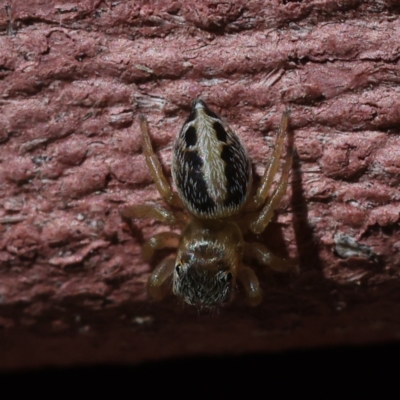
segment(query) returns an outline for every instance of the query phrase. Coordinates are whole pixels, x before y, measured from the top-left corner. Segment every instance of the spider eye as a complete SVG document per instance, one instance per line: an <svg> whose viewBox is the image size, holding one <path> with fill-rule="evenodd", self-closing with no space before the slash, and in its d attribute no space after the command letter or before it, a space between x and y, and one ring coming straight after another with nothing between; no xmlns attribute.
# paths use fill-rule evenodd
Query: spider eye
<svg viewBox="0 0 400 400"><path fill-rule="evenodd" d="M230 272L228 273L227 273L226 277L226 281L229 282L231 282L233 277L232 273Z"/></svg>
<svg viewBox="0 0 400 400"><path fill-rule="evenodd" d="M177 266L176 264L175 270L179 277L180 275L181 277L182 272L182 268L180 264L178 264Z"/></svg>

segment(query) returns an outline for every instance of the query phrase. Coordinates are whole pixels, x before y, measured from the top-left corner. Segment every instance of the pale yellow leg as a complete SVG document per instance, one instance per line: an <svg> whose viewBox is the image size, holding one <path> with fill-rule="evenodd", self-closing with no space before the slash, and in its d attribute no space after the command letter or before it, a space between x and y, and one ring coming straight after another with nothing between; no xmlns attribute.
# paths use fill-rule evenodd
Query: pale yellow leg
<svg viewBox="0 0 400 400"><path fill-rule="evenodd" d="M175 265L175 258L170 257L163 260L155 269L150 276L147 285L147 289L149 294L153 299L157 300L161 300L167 296L171 290L170 285L171 280Z"/></svg>
<svg viewBox="0 0 400 400"><path fill-rule="evenodd" d="M164 200L169 204L176 207L182 207L182 203L179 197L176 193L172 191L171 187L166 179L162 170L162 167L158 158L155 154L153 150L149 133L149 130L147 121L143 115L139 116L140 121L140 125L142 134L143 148L143 152L145 156L147 165L158 190Z"/></svg>
<svg viewBox="0 0 400 400"><path fill-rule="evenodd" d="M250 268L245 266L241 266L238 270L237 278L243 287L246 293L247 301L250 306L257 306L262 300L262 291L259 284L259 281L253 270Z"/></svg>
<svg viewBox="0 0 400 400"><path fill-rule="evenodd" d="M120 212L121 216L125 218L147 218L156 220L164 223L168 225L178 225L186 223L187 217L182 213L174 213L157 205L149 204L147 205L132 205L123 207Z"/></svg>
<svg viewBox="0 0 400 400"><path fill-rule="evenodd" d="M299 273L299 267L297 263L292 260L287 260L276 256L269 251L266 247L259 243L244 243L243 248L243 253L244 257L253 259L263 265L268 265L273 271L280 272L290 272Z"/></svg>
<svg viewBox="0 0 400 400"><path fill-rule="evenodd" d="M271 220L275 209L278 205L282 198L286 192L288 184L288 180L290 171L292 165L293 155L291 151L288 151L282 171L281 176L276 188L271 197L256 218L250 225L250 229L253 233L258 234L264 231L264 230Z"/></svg>
<svg viewBox="0 0 400 400"><path fill-rule="evenodd" d="M142 256L145 261L150 261L156 250L167 248L174 248L178 247L180 237L181 236L173 232L164 232L157 234L152 237L143 245L142 252Z"/></svg>
<svg viewBox="0 0 400 400"><path fill-rule="evenodd" d="M273 153L270 161L265 171L263 176L259 187L255 196L248 206L250 210L259 208L264 204L267 197L270 189L272 185L275 175L279 167L279 162L283 147L284 142L287 134L289 123L289 119L290 111L286 110L282 115L279 131L277 134Z"/></svg>

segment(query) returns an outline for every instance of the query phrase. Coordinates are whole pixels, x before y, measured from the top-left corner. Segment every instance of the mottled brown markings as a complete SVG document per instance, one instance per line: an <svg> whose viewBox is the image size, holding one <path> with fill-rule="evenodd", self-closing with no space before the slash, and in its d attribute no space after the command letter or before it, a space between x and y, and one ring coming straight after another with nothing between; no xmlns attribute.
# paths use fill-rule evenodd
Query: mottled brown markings
<svg viewBox="0 0 400 400"><path fill-rule="evenodd" d="M218 140L222 142L226 143L227 141L228 136L226 131L222 124L216 121L215 123L214 121L213 127L217 135Z"/></svg>
<svg viewBox="0 0 400 400"><path fill-rule="evenodd" d="M188 147L196 145L197 141L197 135L196 130L194 126L189 126L184 135L184 139L186 143L186 147Z"/></svg>
<svg viewBox="0 0 400 400"><path fill-rule="evenodd" d="M226 162L225 171L225 175L227 180L228 188L228 195L224 202L225 206L237 206L241 204L244 200L246 196L247 192L247 186L249 181L250 169L245 166L238 166L240 160L233 146L225 145L221 153L221 158ZM245 171L244 174L242 168L244 167Z"/></svg>
<svg viewBox="0 0 400 400"><path fill-rule="evenodd" d="M200 210L202 212L209 212L215 208L215 204L211 197L208 195L207 186L202 171L203 162L197 151L193 150L192 151L186 150L183 155L183 162L187 170L177 174L177 186L183 188L184 193L186 198L194 209ZM189 186L188 181L192 182Z"/></svg>

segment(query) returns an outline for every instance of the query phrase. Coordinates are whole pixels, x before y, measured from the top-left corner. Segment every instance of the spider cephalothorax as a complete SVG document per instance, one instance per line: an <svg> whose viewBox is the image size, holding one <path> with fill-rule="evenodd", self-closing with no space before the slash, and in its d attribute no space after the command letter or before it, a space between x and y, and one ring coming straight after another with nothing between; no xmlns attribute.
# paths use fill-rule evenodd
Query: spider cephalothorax
<svg viewBox="0 0 400 400"><path fill-rule="evenodd" d="M219 304L223 304L229 301L233 291L232 282L232 274L229 269L214 271L208 269L204 269L199 265L182 265L178 264L175 268L177 277L173 281L173 292L178 296L183 298L187 304L194 305L198 307L211 307Z"/></svg>
<svg viewBox="0 0 400 400"><path fill-rule="evenodd" d="M158 159L152 149L147 122L144 117L140 116L144 152L150 172L161 195L168 204L175 208L186 208L190 214L189 218L180 212L174 212L155 205L136 205L125 207L122 211L123 217L151 218L182 229L181 235L171 232L165 232L155 235L143 246L144 259L149 261L155 250L169 247L178 249L176 256L166 258L155 269L148 280L148 291L153 298L160 299L169 294L171 279L173 293L187 303L201 308L219 306L232 300L237 282L244 286L250 305L256 305L262 300L262 294L258 280L253 270L243 264L243 259L250 258L279 272L297 271L297 266L272 254L261 243L248 243L243 240L243 232L261 233L271 220L274 210L285 193L292 160L292 151L287 151L280 179L271 195L268 195L278 168L288 124L289 112L283 114L272 157L255 196L250 196L252 180L250 160L239 139L226 123L210 110L202 100L198 99L192 103L192 110L175 141L172 166L172 175L179 194L173 192L163 173Z"/></svg>
<svg viewBox="0 0 400 400"><path fill-rule="evenodd" d="M242 257L242 235L236 224L227 221L223 222L193 219L183 231L178 248L173 276L173 292L178 296L184 298L187 303L200 306L211 306L229 301L232 295L236 279L236 271ZM238 246L231 246L234 242Z"/></svg>

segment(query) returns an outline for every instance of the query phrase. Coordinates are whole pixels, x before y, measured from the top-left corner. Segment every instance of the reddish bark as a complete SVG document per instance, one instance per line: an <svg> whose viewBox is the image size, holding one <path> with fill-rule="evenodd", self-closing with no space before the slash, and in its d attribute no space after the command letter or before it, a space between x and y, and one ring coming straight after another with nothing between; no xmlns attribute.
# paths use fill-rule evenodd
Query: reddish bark
<svg viewBox="0 0 400 400"><path fill-rule="evenodd" d="M322 0L219 3L215 1L201 2L109 2L86 0L67 2L0 1L0 326L3 330L0 352L0 369L72 363L131 362L177 355L235 353L396 339L399 335L400 207L400 87L400 9L396 1ZM140 246L155 231L169 229L150 221L137 221L132 231L119 215L121 205L160 199L142 157L137 116L141 111L149 120L153 142L168 175L170 171L171 144L188 111L191 100L199 95L236 130L248 149L257 173L261 174L273 146L274 134L283 110L290 107L292 128L298 156L292 171L291 187L280 206L276 218L261 238L274 252L299 257L302 273L297 277L261 277L266 299L256 310L243 306L240 294L233 304L212 316L198 316L195 310L179 305L173 298L157 305L146 298L145 285L151 267L140 260Z"/></svg>

